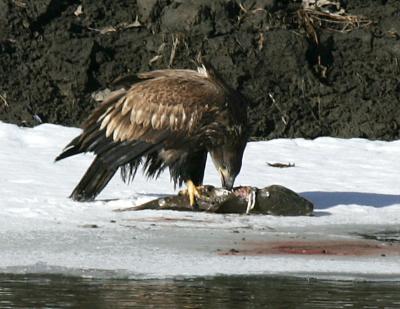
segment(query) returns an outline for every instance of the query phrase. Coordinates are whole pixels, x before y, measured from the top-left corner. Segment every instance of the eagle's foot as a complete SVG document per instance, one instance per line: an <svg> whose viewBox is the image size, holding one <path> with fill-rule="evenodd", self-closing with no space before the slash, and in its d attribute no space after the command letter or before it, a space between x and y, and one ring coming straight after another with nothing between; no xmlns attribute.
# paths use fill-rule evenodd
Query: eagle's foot
<svg viewBox="0 0 400 309"><path fill-rule="evenodd" d="M196 197L199 198L200 196L200 189L204 186L198 186L196 187L194 183L190 180L186 182L187 186L187 189L181 190L179 193L179 195L188 195L189 199L190 205L192 208L196 208L197 203L196 202Z"/></svg>

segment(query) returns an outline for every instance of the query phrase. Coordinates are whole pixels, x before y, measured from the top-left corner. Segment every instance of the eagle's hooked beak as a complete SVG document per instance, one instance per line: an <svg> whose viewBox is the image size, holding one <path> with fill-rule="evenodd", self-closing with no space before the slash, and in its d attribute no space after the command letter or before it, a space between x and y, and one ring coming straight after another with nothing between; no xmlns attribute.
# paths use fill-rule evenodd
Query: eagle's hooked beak
<svg viewBox="0 0 400 309"><path fill-rule="evenodd" d="M235 180L235 176L232 176L227 169L221 168L219 168L219 171L221 179L222 187L227 190L231 190L233 187L233 185Z"/></svg>

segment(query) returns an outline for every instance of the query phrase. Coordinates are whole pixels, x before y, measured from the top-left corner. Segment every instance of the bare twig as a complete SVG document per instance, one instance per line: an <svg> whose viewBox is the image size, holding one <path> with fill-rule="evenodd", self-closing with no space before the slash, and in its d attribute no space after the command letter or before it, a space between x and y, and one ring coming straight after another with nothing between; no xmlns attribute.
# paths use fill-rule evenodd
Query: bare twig
<svg viewBox="0 0 400 309"><path fill-rule="evenodd" d="M149 64L150 66L155 62L156 62L163 57L163 53L162 55L164 49L166 45L166 44L164 41L163 44L162 42L158 48L157 53L157 54L149 60Z"/></svg>
<svg viewBox="0 0 400 309"><path fill-rule="evenodd" d="M400 38L400 36L399 32L398 32L394 30L391 30L386 33L391 37L398 39Z"/></svg>
<svg viewBox="0 0 400 309"><path fill-rule="evenodd" d="M0 98L3 103L2 104L4 108L8 108L9 106L9 105L6 99L6 95L4 95L4 96L0 94Z"/></svg>
<svg viewBox="0 0 400 309"><path fill-rule="evenodd" d="M172 35L172 43L173 43L172 47L169 61L169 65L167 66L171 67L173 63L176 53L177 46L179 45L180 41L178 36L176 36Z"/></svg>
<svg viewBox="0 0 400 309"><path fill-rule="evenodd" d="M88 27L88 29L92 31L99 32L101 34L106 34L112 32L117 32L117 29L113 26L107 26L100 28L96 28Z"/></svg>
<svg viewBox="0 0 400 309"><path fill-rule="evenodd" d="M279 111L281 114L281 119L285 126L285 128L288 124L287 117L282 110L275 100L272 94L270 93L268 93L269 96L271 100L274 105Z"/></svg>
<svg viewBox="0 0 400 309"><path fill-rule="evenodd" d="M264 33L262 32L259 33L258 46L258 50L261 51L263 49L265 40Z"/></svg>
<svg viewBox="0 0 400 309"><path fill-rule="evenodd" d="M240 1L238 4L238 5L242 12L243 11L244 13L248 13L248 11L245 7Z"/></svg>
<svg viewBox="0 0 400 309"><path fill-rule="evenodd" d="M151 65L155 62L156 62L163 57L161 56L163 55L157 55L155 56L149 60L149 65Z"/></svg>
<svg viewBox="0 0 400 309"><path fill-rule="evenodd" d="M93 31L98 32L101 34L106 34L112 32L116 32L121 31L127 29L141 27L142 25L138 19L138 16L136 16L136 18L134 22L130 23L126 22L122 22L115 26L107 26L100 28L96 28L88 27L89 30Z"/></svg>
<svg viewBox="0 0 400 309"><path fill-rule="evenodd" d="M27 3L24 2L19 0L15 0L13 1L15 5L22 8L26 8L27 7Z"/></svg>
<svg viewBox="0 0 400 309"><path fill-rule="evenodd" d="M239 14L238 19L239 22L243 19L250 15L253 15L261 12L262 13L267 13L267 11L265 9L261 7L257 7L253 9L251 8L246 8L242 3L238 1L237 3L242 13L243 14Z"/></svg>
<svg viewBox="0 0 400 309"><path fill-rule="evenodd" d="M272 167L279 168L286 168L295 167L295 163L290 163L290 162L286 164L287 163L271 163L267 162L268 165Z"/></svg>

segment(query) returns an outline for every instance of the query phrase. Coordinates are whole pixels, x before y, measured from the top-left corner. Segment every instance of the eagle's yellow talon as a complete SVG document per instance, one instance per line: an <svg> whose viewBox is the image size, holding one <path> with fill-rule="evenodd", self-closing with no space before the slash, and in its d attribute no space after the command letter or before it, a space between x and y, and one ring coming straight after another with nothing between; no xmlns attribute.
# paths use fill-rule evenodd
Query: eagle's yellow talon
<svg viewBox="0 0 400 309"><path fill-rule="evenodd" d="M187 193L189 197L190 206L193 207L195 207L196 203L196 198L200 197L200 193L198 189L200 186L197 188L191 180L190 180L188 181L187 182Z"/></svg>

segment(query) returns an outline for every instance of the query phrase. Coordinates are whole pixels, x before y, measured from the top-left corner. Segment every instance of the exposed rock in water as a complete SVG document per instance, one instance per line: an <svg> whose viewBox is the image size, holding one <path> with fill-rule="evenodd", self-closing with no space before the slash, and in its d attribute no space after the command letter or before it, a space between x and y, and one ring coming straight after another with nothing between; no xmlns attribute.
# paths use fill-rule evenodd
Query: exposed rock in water
<svg viewBox="0 0 400 309"><path fill-rule="evenodd" d="M116 211L135 211L148 209L165 210L192 211L201 211L217 213L260 214L282 216L302 216L311 215L313 211L313 205L312 203L291 190L282 186L274 185L260 189L248 186L236 187L231 191L207 185L201 188L200 193L200 197L196 198L197 204L195 208L191 207L187 195L181 194L155 199L144 204L129 208L119 209Z"/></svg>

